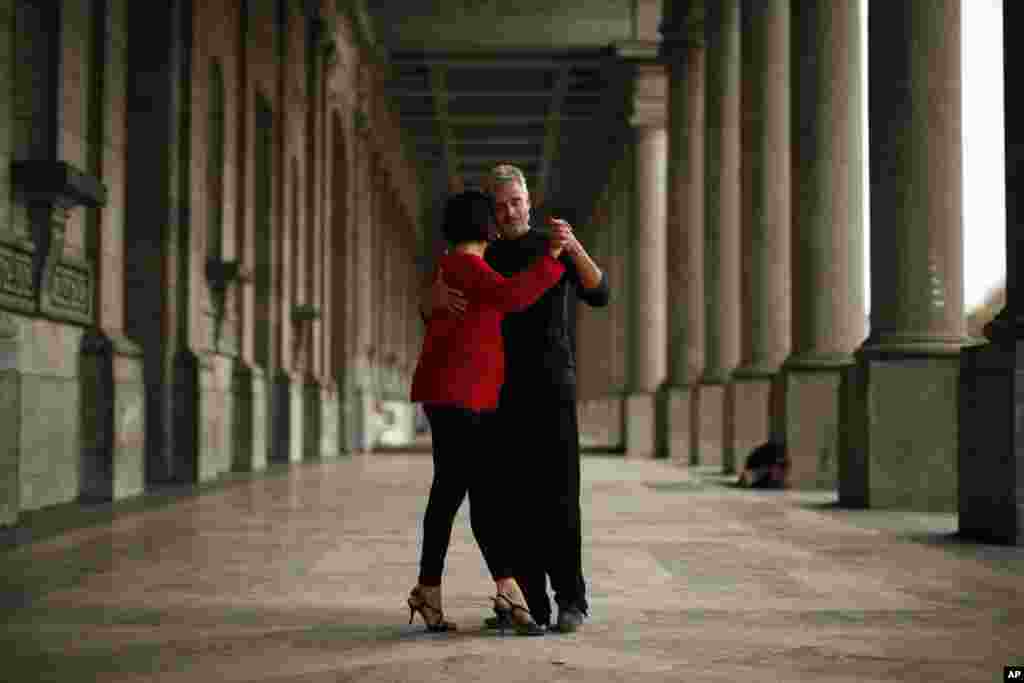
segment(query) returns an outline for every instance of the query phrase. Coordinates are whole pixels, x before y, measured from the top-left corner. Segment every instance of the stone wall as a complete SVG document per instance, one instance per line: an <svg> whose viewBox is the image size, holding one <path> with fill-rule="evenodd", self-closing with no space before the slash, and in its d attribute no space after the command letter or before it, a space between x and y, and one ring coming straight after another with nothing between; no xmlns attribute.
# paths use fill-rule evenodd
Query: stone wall
<svg viewBox="0 0 1024 683"><path fill-rule="evenodd" d="M111 500L139 494L159 482L192 483L216 479L231 470L258 470L274 459L290 462L411 440L413 430L381 419L386 415L408 416L407 390L419 343L415 295L421 212L417 169L406 160L399 123L384 95L380 55L349 3L216 0L178 0L164 4L80 0L57 3L0 2L0 76L12 86L0 103L0 425L13 435L0 450L0 524L16 524L19 511L77 500ZM24 160L44 164L19 171Z"/></svg>

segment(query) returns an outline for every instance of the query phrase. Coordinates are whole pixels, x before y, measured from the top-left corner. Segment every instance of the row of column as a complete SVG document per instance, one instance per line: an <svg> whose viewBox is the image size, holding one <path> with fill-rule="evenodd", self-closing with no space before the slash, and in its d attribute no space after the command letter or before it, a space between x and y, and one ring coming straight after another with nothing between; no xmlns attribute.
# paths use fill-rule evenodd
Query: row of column
<svg viewBox="0 0 1024 683"><path fill-rule="evenodd" d="M949 509L955 505L956 392L952 390L963 344L960 112L960 2L915 0L872 7L869 29L871 128L872 328L866 340L863 288L862 3L821 0L666 2L660 55L667 80L666 122L633 117L636 183L631 305L635 310L625 422L627 452L642 455L659 452L692 464L710 464L733 473L753 448L770 440L785 444L792 464L791 479L796 486L835 487L846 503ZM640 82L653 76L649 66L634 70L635 94L650 92ZM667 158L667 186L658 180ZM908 54L907 43L924 46Z"/></svg>
<svg viewBox="0 0 1024 683"><path fill-rule="evenodd" d="M344 307L343 338L344 358L339 369L339 381L344 393L344 450L370 450L384 441L407 441L411 439L413 422L408 394L421 334L417 302L419 240L413 218L407 215L398 197L393 176L387 172L383 158L372 150L366 138L361 138L357 145L353 197L355 218L352 237L343 248L351 256L347 260L350 276L336 286L336 296L344 296L335 306Z"/></svg>

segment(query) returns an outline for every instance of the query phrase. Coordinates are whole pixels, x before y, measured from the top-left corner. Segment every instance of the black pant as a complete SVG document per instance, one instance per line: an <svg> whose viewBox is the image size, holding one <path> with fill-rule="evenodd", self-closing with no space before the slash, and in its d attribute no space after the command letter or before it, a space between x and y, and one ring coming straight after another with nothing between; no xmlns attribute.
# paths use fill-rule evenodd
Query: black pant
<svg viewBox="0 0 1024 683"><path fill-rule="evenodd" d="M440 586L454 518L464 498L469 495L471 528L492 577L496 579L512 576L510 555L514 550L514 541L508 537L507 525L498 503L498 494L501 483L495 463L493 412L478 412L454 406L425 405L424 409L431 427L434 474L423 522L423 537L419 583L426 586Z"/></svg>
<svg viewBox="0 0 1024 683"><path fill-rule="evenodd" d="M511 523L519 527L522 551L515 555L514 574L526 598L530 611L538 623L550 622L552 609L547 590L547 578L551 583L556 603L560 608L574 606L586 613L588 609L582 566L582 537L580 491L580 456L576 400L545 396L542 392L504 393L498 412L500 431L497 443L503 444L505 461L515 466L515 480L521 483L520 495L513 498L523 502L510 508Z"/></svg>

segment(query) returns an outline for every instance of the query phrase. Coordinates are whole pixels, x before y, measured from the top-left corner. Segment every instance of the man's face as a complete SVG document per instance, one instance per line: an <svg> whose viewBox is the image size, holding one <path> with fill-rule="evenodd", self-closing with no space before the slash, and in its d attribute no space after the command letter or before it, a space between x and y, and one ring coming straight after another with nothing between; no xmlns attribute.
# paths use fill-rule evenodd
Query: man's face
<svg viewBox="0 0 1024 683"><path fill-rule="evenodd" d="M530 206L529 195L518 182L512 181L497 185L494 190L495 209L498 227L504 235L517 234L525 230L529 222Z"/></svg>

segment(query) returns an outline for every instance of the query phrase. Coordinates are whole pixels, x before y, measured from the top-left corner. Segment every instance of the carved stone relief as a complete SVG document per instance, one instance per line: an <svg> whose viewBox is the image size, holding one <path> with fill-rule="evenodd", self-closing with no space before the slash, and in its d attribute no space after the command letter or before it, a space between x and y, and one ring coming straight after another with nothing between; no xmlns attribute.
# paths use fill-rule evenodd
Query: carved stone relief
<svg viewBox="0 0 1024 683"><path fill-rule="evenodd" d="M91 324L94 318L93 303L94 280L93 265L64 253L65 238L68 216L76 206L98 207L106 202L107 191L100 181L63 161L29 160L12 164L12 178L28 202L34 227L32 240L0 236L0 306L30 313L39 313L55 319L83 324Z"/></svg>

